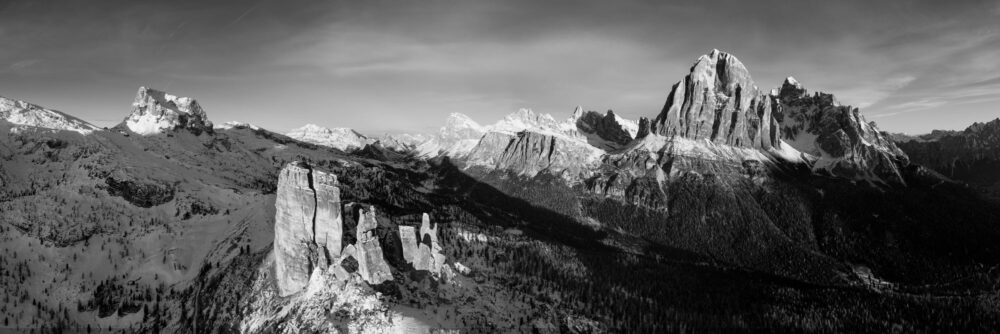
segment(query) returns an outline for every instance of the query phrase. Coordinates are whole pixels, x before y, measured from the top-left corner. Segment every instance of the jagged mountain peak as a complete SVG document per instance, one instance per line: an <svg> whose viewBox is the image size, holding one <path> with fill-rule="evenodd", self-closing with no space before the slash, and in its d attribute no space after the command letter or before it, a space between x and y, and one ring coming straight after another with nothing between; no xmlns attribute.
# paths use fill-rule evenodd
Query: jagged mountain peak
<svg viewBox="0 0 1000 334"><path fill-rule="evenodd" d="M813 170L825 170L833 174L853 178L897 184L905 184L899 169L909 163L909 158L895 144L888 134L880 131L875 123L866 121L858 108L840 105L832 94L817 92L810 95L803 85L790 76L782 85L779 93L776 97L780 104L780 112L775 115L780 124L781 138L796 150L815 157Z"/></svg>
<svg viewBox="0 0 1000 334"><path fill-rule="evenodd" d="M213 124L208 120L207 115L201 106L195 99L187 97L180 97L141 85L132 104L132 110L129 116L123 121L123 125L133 132L142 135L155 135L181 129L185 129L197 134L204 132L212 133Z"/></svg>
<svg viewBox="0 0 1000 334"><path fill-rule="evenodd" d="M677 136L698 140L704 139L717 144L767 149L776 144L776 134L772 130L774 123L771 115L776 107L775 99L759 92L752 79L748 70L735 56L714 49L712 52L699 58L684 79L673 85L662 110L650 124L650 133L667 137Z"/></svg>
<svg viewBox="0 0 1000 334"><path fill-rule="evenodd" d="M5 121L18 126L25 126L58 130L72 131L84 134L88 134L99 129L99 128L85 121L62 112L45 108L41 106L23 101L0 96L0 120Z"/></svg>
<svg viewBox="0 0 1000 334"><path fill-rule="evenodd" d="M964 132L969 133L992 132L996 133L1000 133L1000 117L995 119L987 122L976 122L971 125L964 130Z"/></svg>
<svg viewBox="0 0 1000 334"><path fill-rule="evenodd" d="M745 66L738 58L731 54L714 49L709 54L701 56L691 68L691 72L690 79L708 83L714 83L716 92L724 94L728 96L733 95L737 89L744 89L755 88L754 83L749 72Z"/></svg>
<svg viewBox="0 0 1000 334"><path fill-rule="evenodd" d="M571 118L575 120L578 119L583 116L584 112L584 110L582 106L577 106L574 110L574 111Z"/></svg>

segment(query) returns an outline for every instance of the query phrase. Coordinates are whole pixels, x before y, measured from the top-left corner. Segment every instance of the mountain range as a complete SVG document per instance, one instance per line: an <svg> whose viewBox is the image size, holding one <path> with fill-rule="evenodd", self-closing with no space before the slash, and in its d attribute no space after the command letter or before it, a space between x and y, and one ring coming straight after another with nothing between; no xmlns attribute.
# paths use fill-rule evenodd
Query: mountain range
<svg viewBox="0 0 1000 334"><path fill-rule="evenodd" d="M444 329L489 332L557 332L794 331L881 332L990 331L1000 324L1000 304L996 304L1000 242L997 160L1000 120L972 125L969 129L910 137L885 133L853 107L840 104L830 93L812 92L791 76L772 88L759 88L745 65L729 53L711 50L671 87L658 114L634 120L577 107L564 118L523 108L488 126L456 112L436 134L367 136L350 129L307 125L283 135L242 121L214 124L196 100L142 87L122 123L104 130L67 114L21 101L0 98L0 284L6 297L0 301L3 328L38 328L53 331L120 330L144 332L425 332Z"/></svg>

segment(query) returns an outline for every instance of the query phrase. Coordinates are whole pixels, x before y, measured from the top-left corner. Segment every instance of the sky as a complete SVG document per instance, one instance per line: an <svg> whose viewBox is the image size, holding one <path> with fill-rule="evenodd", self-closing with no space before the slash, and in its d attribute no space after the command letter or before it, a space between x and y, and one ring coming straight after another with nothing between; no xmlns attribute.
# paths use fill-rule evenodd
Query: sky
<svg viewBox="0 0 1000 334"><path fill-rule="evenodd" d="M924 133L934 129L962 129L972 123L1000 118L1000 0L982 1L534 1L390 1L278 0L204 1L0 0L0 96L23 100L65 112L102 126L118 124L128 113L135 93L140 85L199 100L213 122L244 121L282 133L310 122L327 127L350 127L369 134L435 131L453 111L463 113L482 123L491 123L522 107L567 118L577 105L597 112L610 109L627 118L656 117L672 85L684 77L697 58L715 48L735 55L748 67L759 88L773 88L792 75L809 90L833 93L841 103L860 107L866 118L891 132Z"/></svg>

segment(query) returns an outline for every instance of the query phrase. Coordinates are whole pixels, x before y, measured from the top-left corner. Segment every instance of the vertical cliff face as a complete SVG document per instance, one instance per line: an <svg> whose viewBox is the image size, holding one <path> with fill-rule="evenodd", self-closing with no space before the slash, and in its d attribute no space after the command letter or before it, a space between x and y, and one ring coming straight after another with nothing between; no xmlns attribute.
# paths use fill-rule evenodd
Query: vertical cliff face
<svg viewBox="0 0 1000 334"><path fill-rule="evenodd" d="M403 259L408 263L413 263L417 255L418 249L418 244L416 230L413 226L399 226L399 233L401 242Z"/></svg>
<svg viewBox="0 0 1000 334"><path fill-rule="evenodd" d="M307 166L299 164L291 164L283 168L279 176L276 198L275 236L274 248L277 282L280 293L284 296L298 291L306 286L313 266L309 259L310 249L309 245L313 243L313 225L316 209L316 195L312 185L311 171Z"/></svg>
<svg viewBox="0 0 1000 334"><path fill-rule="evenodd" d="M771 115L777 106L773 97L758 90L745 66L734 56L714 49L710 54L700 57L691 69L691 73L672 87L662 111L652 122L650 132L665 137L681 137L697 140L707 140L714 143L736 146L769 149L777 142L776 134L773 130L775 123Z"/></svg>
<svg viewBox="0 0 1000 334"><path fill-rule="evenodd" d="M335 258L339 257L342 249L342 241L343 227L340 196L340 190L338 186L337 179L335 175L314 170L313 179L316 196L315 243L323 250L327 261L331 261Z"/></svg>
<svg viewBox="0 0 1000 334"><path fill-rule="evenodd" d="M359 208L359 217L356 232L355 256L358 262L359 266L358 270L363 279L371 284L379 284L388 280L392 280L391 270L385 260L379 241L374 233L377 226L374 207L367 212Z"/></svg>
<svg viewBox="0 0 1000 334"><path fill-rule="evenodd" d="M307 285L312 270L317 267L325 267L341 253L342 223L339 189L334 175L314 170L302 163L292 163L283 168L279 175L276 199L275 236L274 248L277 284L282 297L299 291Z"/></svg>

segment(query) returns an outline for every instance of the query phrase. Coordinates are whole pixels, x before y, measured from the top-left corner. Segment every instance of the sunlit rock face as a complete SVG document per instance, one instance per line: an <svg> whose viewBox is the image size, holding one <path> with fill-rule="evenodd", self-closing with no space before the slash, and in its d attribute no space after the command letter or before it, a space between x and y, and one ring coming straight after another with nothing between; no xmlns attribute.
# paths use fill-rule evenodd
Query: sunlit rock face
<svg viewBox="0 0 1000 334"><path fill-rule="evenodd" d="M445 256L441 253L442 250L437 238L437 227L432 227L430 221L429 215L424 213L422 217L422 222L417 232L412 226L399 226L404 260L413 265L415 270L426 270L436 275L440 275L445 263Z"/></svg>
<svg viewBox="0 0 1000 334"><path fill-rule="evenodd" d="M184 129L196 134L213 131L213 127L205 112L195 99L184 97L179 97L145 87L140 87L133 103L131 113L124 121L124 125L134 133L142 135L152 135L165 133L176 130Z"/></svg>
<svg viewBox="0 0 1000 334"><path fill-rule="evenodd" d="M714 50L696 61L689 74L672 88L661 113L651 121L640 119L635 139L622 149L602 155L600 165L584 182L584 188L593 193L615 198L644 207L666 209L668 186L672 181L692 175L710 175L712 179L731 184L747 181L760 182L787 164L803 166L817 173L885 185L904 184L900 169L908 164L908 159L874 123L866 122L857 109L837 104L829 93L809 95L793 78L787 79L780 88L766 92L756 87L746 67L732 55Z"/></svg>
<svg viewBox="0 0 1000 334"><path fill-rule="evenodd" d="M358 271L364 280L371 284L378 284L392 279L391 271L384 258L383 252L378 239L375 235L375 229L377 226L374 207L367 212L359 208L358 223L356 229L356 242L355 247L356 251L355 256L359 265Z"/></svg>
<svg viewBox="0 0 1000 334"><path fill-rule="evenodd" d="M308 167L302 164L290 164L280 171L276 197L275 238L274 245L277 285L282 296L297 292L307 285L313 264L309 260L310 246L313 242L313 221L316 210L316 194L312 186L311 171Z"/></svg>
<svg viewBox="0 0 1000 334"><path fill-rule="evenodd" d="M337 179L335 175L318 171L314 171L314 189L316 193L315 241L318 246L323 250L327 261L331 261L340 256L342 245L343 224L340 194Z"/></svg>
<svg viewBox="0 0 1000 334"><path fill-rule="evenodd" d="M417 255L418 249L418 244L416 231L413 226L399 226L399 231L402 249L403 258L408 263L413 263Z"/></svg>
<svg viewBox="0 0 1000 334"><path fill-rule="evenodd" d="M758 90L747 69L736 57L714 49L711 53L700 57L683 80L674 85L660 114L652 121L650 132L657 135L669 137L677 136L695 140L706 140L718 144L767 149L775 145L777 139L776 124L771 115L777 107L774 97Z"/></svg>
<svg viewBox="0 0 1000 334"><path fill-rule="evenodd" d="M331 260L339 256L342 248L342 220L340 202L340 193L335 175L314 170L305 164L296 162L288 165L280 171L276 197L275 237L274 245L277 285L282 296L293 294L306 287L313 269L319 267L326 267Z"/></svg>

